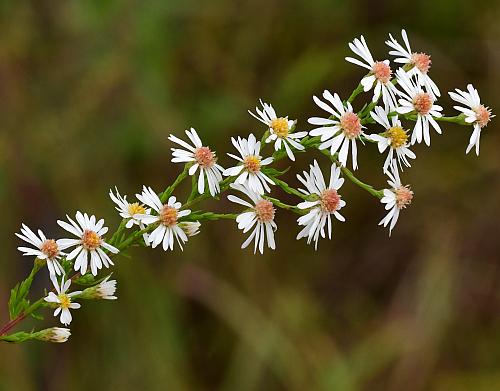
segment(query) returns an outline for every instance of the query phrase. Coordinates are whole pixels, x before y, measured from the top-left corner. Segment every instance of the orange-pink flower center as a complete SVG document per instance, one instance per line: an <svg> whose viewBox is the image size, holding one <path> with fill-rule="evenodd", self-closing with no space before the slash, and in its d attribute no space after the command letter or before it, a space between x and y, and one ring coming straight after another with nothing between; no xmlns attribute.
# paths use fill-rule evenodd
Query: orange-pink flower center
<svg viewBox="0 0 500 391"><path fill-rule="evenodd" d="M347 137L351 139L355 138L359 136L361 132L361 123L359 118L356 113L350 112L345 112L340 119L340 125L344 133Z"/></svg>
<svg viewBox="0 0 500 391"><path fill-rule="evenodd" d="M40 249L48 258L49 259L55 258L59 253L59 249L57 244L55 240L51 239L48 239L43 242L40 248Z"/></svg>
<svg viewBox="0 0 500 391"><path fill-rule="evenodd" d="M418 113L422 115L427 115L430 111L433 105L433 100L429 94L427 93L423 93L423 92L415 95L413 99L413 104L414 108L417 112Z"/></svg>
<svg viewBox="0 0 500 391"><path fill-rule="evenodd" d="M248 156L244 159L244 166L247 171L253 173L259 172L261 167L261 165L260 158L256 156L252 155Z"/></svg>
<svg viewBox="0 0 500 391"><path fill-rule="evenodd" d="M391 78L392 72L390 66L385 63L381 61L378 61L374 63L372 67L372 71L374 75L381 83L385 84L389 82Z"/></svg>
<svg viewBox="0 0 500 391"><path fill-rule="evenodd" d="M91 230L85 230L83 234L82 241L83 246L88 250L94 250L96 249L101 245L102 241L101 237L95 232Z"/></svg>
<svg viewBox="0 0 500 391"><path fill-rule="evenodd" d="M275 209L270 201L266 200L259 200L256 204L254 208L256 214L259 221L264 222L269 222L273 220L275 215Z"/></svg>
<svg viewBox="0 0 500 391"><path fill-rule="evenodd" d="M394 190L396 197L396 202L397 206L399 209L403 209L407 206L411 204L414 195L413 191L410 190L409 186L400 186L399 188L395 189Z"/></svg>
<svg viewBox="0 0 500 391"><path fill-rule="evenodd" d="M477 122L481 128L485 127L487 125L491 118L491 110L483 105L481 105L474 109L474 111L476 115Z"/></svg>
<svg viewBox="0 0 500 391"><path fill-rule="evenodd" d="M424 53L413 53L411 57L411 63L419 69L422 73L426 74L429 70L431 66L432 61L430 55L428 55Z"/></svg>
<svg viewBox="0 0 500 391"><path fill-rule="evenodd" d="M178 216L178 212L176 208L166 205L164 205L160 212L159 216L160 222L164 225L168 227L173 226L177 224Z"/></svg>
<svg viewBox="0 0 500 391"><path fill-rule="evenodd" d="M212 167L215 163L215 158L214 153L207 147L203 146L196 149L195 148L194 155L196 161L200 166L204 168L208 168Z"/></svg>
<svg viewBox="0 0 500 391"><path fill-rule="evenodd" d="M325 212L331 213L337 210L339 207L341 197L340 196L335 189L326 189L321 193L320 198L320 203L321 209Z"/></svg>

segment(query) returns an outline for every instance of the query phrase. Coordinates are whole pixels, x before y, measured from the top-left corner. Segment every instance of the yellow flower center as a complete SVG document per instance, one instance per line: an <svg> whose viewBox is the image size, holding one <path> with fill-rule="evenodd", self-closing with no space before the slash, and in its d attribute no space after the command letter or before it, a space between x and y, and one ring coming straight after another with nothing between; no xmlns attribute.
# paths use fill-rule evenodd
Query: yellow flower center
<svg viewBox="0 0 500 391"><path fill-rule="evenodd" d="M95 232L91 230L85 230L83 234L82 241L83 246L88 250L94 250L98 248L101 244L102 240L100 236Z"/></svg>
<svg viewBox="0 0 500 391"><path fill-rule="evenodd" d="M252 155L248 156L244 159L244 166L247 171L251 173L254 173L259 172L261 167L260 158L256 156Z"/></svg>
<svg viewBox="0 0 500 391"><path fill-rule="evenodd" d="M164 205L160 213L159 217L162 224L168 227L173 226L177 224L178 217L178 213L177 209L174 208L167 205Z"/></svg>
<svg viewBox="0 0 500 391"><path fill-rule="evenodd" d="M270 128L272 128L274 132L277 136L281 138L285 138L288 136L289 132L288 120L285 118L278 118L271 121Z"/></svg>
<svg viewBox="0 0 500 391"><path fill-rule="evenodd" d="M71 299L68 295L64 294L60 294L58 297L60 301L60 307L64 309L68 309L71 303Z"/></svg>
<svg viewBox="0 0 500 391"><path fill-rule="evenodd" d="M396 127L392 127L386 131L387 136L390 140L390 144L392 148L396 149L406 144L408 139L408 136L406 132L403 128L399 126L394 126Z"/></svg>
<svg viewBox="0 0 500 391"><path fill-rule="evenodd" d="M50 239L45 241L41 244L40 250L49 258L47 259L51 259L59 255L59 250L57 244L55 240Z"/></svg>
<svg viewBox="0 0 500 391"><path fill-rule="evenodd" d="M145 214L145 207L142 205L136 202L137 203L132 203L128 205L128 213L132 216L136 214Z"/></svg>

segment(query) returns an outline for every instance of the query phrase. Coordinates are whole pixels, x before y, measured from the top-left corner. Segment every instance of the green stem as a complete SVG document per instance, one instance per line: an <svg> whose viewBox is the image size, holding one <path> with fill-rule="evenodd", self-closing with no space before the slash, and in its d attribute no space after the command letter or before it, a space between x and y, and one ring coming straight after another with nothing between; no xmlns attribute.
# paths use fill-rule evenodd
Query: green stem
<svg viewBox="0 0 500 391"><path fill-rule="evenodd" d="M330 158L330 160L338 166L339 166L344 176L348 178L352 182L358 186L365 190L374 196L380 199L383 197L383 191L374 189L371 185L366 184L354 176L354 174L348 169L340 164L340 162L336 159L335 155L333 156L326 150L321 150L322 153Z"/></svg>
<svg viewBox="0 0 500 391"><path fill-rule="evenodd" d="M352 103L357 96L364 91L363 87L360 83L352 93L349 97L347 101L347 102Z"/></svg>
<svg viewBox="0 0 500 391"><path fill-rule="evenodd" d="M166 202L171 195L175 189L188 175L188 171L191 165L190 164L186 164L183 170L171 185L165 189L165 191L160 195L160 199L162 203Z"/></svg>

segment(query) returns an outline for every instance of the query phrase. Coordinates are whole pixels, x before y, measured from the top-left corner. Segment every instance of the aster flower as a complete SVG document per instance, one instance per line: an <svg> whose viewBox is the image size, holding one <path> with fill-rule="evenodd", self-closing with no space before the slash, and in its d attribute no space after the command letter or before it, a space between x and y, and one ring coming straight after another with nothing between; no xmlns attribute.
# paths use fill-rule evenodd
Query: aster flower
<svg viewBox="0 0 500 391"><path fill-rule="evenodd" d="M116 195L110 189L109 195L112 200L117 206L115 208L123 219L127 220L126 224L126 228L131 228L135 225L139 226L140 230L144 230L145 226L142 222L134 217L135 215L140 214L150 214L151 209L146 209L143 204L139 203L140 202L129 203L126 198L128 196L121 196L117 188L115 187ZM146 247L148 244L148 234L144 232L143 237Z"/></svg>
<svg viewBox="0 0 500 391"><path fill-rule="evenodd" d="M290 160L295 161L295 157L290 147L291 146L298 150L304 150L304 146L297 141L307 135L307 132L292 132L296 122L292 120L288 120L288 117L278 117L272 105L266 103L261 100L262 110L257 107L256 108L257 115L249 110L248 113L261 122L268 126L270 134L265 140L266 144L274 141L274 147L277 152L284 147Z"/></svg>
<svg viewBox="0 0 500 391"><path fill-rule="evenodd" d="M78 309L82 306L78 303L74 303L71 298L82 293L81 291L77 291L69 293L67 292L71 284L71 279L66 281L63 275L60 285L55 275L51 275L50 277L56 291L57 295L53 292L50 292L47 297L43 298L46 302L55 304L57 307L54 312L54 316L58 316L60 313L60 319L61 323L67 326L71 323L72 317L70 309Z"/></svg>
<svg viewBox="0 0 500 391"><path fill-rule="evenodd" d="M24 247L18 247L18 250L22 252L24 256L33 256L46 261L48 270L50 274L60 275L64 274L64 270L60 264L59 261L64 253L60 252L65 248L61 240L47 239L43 232L38 229L38 236L26 225L22 223L21 234L16 233L16 236L35 247L36 248Z"/></svg>
<svg viewBox="0 0 500 391"><path fill-rule="evenodd" d="M473 132L470 138L468 146L466 150L467 155L475 145L476 156L477 154L479 157L480 139L481 131L494 116L491 114L491 110L487 107L481 104L479 95L476 89L471 84L467 84L467 91L463 91L455 88L455 92L449 92L450 97L455 101L466 106L467 107L458 106L454 106L455 109L461 112L465 115L465 122L469 123L473 125Z"/></svg>
<svg viewBox="0 0 500 391"><path fill-rule="evenodd" d="M350 49L364 61L364 62L352 57L346 57L345 60L368 70L370 72L361 80L361 84L365 92L370 91L375 85L372 102L376 102L382 93L382 100L386 108L390 111L394 111L397 102L396 93L396 88L391 81L392 72L389 60L379 61L374 60L363 36L361 36L360 39L356 38L353 42L349 44Z"/></svg>
<svg viewBox="0 0 500 391"><path fill-rule="evenodd" d="M315 96L313 96L314 102L322 109L329 113L333 119L329 118L312 117L308 119L309 124L321 126L310 131L310 136L321 136L321 143L318 149L330 149L331 156L339 150L339 160L343 167L347 165L349 150L349 145L351 145L352 163L353 170L357 170L357 149L356 140L363 134L360 119L357 114L353 112L353 108L348 101L345 106L337 94L333 95L326 89L323 93L323 98L329 103L325 103Z"/></svg>
<svg viewBox="0 0 500 391"><path fill-rule="evenodd" d="M412 52L407 35L405 30L403 29L401 33L405 46L404 48L390 33L389 36L390 39L386 41L386 44L393 49L388 54L398 57L393 62L405 64L412 68L408 72L410 76L415 76L417 79L420 86L425 86L426 90L433 95L434 98L440 96L440 92L437 86L428 75L431 65L431 56L423 53Z"/></svg>
<svg viewBox="0 0 500 391"><path fill-rule="evenodd" d="M383 168L384 173L392 163L392 161L396 159L401 169L403 164L409 168L411 165L407 158L415 160L416 156L409 148L407 132L402 127L397 115L393 116L390 121L387 113L388 112L381 107L375 107L375 111L370 113L372 118L387 130L381 134L372 134L367 137L378 143L379 152L382 153L387 149L389 149Z"/></svg>
<svg viewBox="0 0 500 391"><path fill-rule="evenodd" d="M77 246L76 248L67 255L67 259L71 260L75 259L74 270L79 271L83 276L87 271L89 261L91 272L95 277L104 264L106 268L114 264L104 250L116 254L120 251L113 246L105 242L101 237L107 233L108 228L104 226L104 219L97 221L95 215L89 216L78 211L76 214L76 222L66 215L69 223L59 220L57 222L62 228L78 237L78 239L61 239L60 244L66 248Z"/></svg>
<svg viewBox="0 0 500 391"><path fill-rule="evenodd" d="M398 93L403 97L399 101L400 106L395 110L401 114L415 113L417 117L415 126L412 133L411 144L421 143L423 138L426 145L430 146L430 132L429 124L435 129L438 134L442 133L441 128L434 118L442 117L441 111L444 109L440 106L435 104L435 100L433 96L423 90L421 86L415 83L401 67L397 72L397 77L399 85L403 88L404 92Z"/></svg>
<svg viewBox="0 0 500 391"><path fill-rule="evenodd" d="M178 202L174 196L169 197L167 203L163 204L157 194L149 187L143 186L143 192L140 194L136 194L137 199L153 209L158 215L136 215L135 217L146 225L159 223L157 227L152 231L148 238L149 242L155 249L161 242L165 251L169 249L173 251L175 239L183 251L182 244L186 243L188 239L187 235L179 225L179 219L190 214L191 210L180 210L182 205Z"/></svg>
<svg viewBox="0 0 500 391"><path fill-rule="evenodd" d="M134 225L138 225L142 230L145 226L138 220L133 217L137 214L150 214L150 209L147 209L141 204L139 202L129 203L126 198L128 196L121 196L117 188L115 186L115 195L111 189L109 195L111 200L118 206L114 208L119 212L119 214L122 218L127 220L126 228L130 228Z"/></svg>
<svg viewBox="0 0 500 391"><path fill-rule="evenodd" d="M385 205L385 209L389 211L385 217L380 221L379 225L383 225L385 227L389 226L389 235L391 234L392 230L396 224L401 210L411 204L413 197L413 193L408 185L404 186L402 185L398 171L395 162L391 166L391 170L386 172L389 179L387 182L391 188L383 190L383 197L380 202Z"/></svg>
<svg viewBox="0 0 500 391"><path fill-rule="evenodd" d="M309 173L304 171L303 176L297 175L298 180L306 187L298 190L309 197L313 197L317 200L311 201L305 201L298 204L297 207L304 210L310 209L308 213L302 216L297 220L299 225L305 227L298 233L297 240L307 236L307 242L309 245L313 239L315 243L315 249L317 249L318 241L320 236L325 238L325 225L327 225L328 233L328 238L331 239L332 229L332 223L331 218L332 214L337 220L344 222L345 218L338 211L347 204L338 193L345 180L340 177L340 168L332 164L330 172L330 180L327 187L322 173L316 160L310 168Z"/></svg>
<svg viewBox="0 0 500 391"><path fill-rule="evenodd" d="M265 241L267 241L267 247L274 250L275 246L274 231L278 228L274 221L275 213L275 209L270 201L264 199L257 193L249 188L247 184L231 184L232 188L245 194L251 201L251 203L233 195L229 195L228 199L233 202L249 208L249 210L242 213L235 219L239 227L245 234L251 230L253 231L240 248L246 248L254 239L254 253L258 250L263 255Z"/></svg>
<svg viewBox="0 0 500 391"><path fill-rule="evenodd" d="M193 145L191 145L175 136L171 135L167 138L171 141L181 146L186 149L171 148L173 155L172 162L177 163L193 163L188 172L191 176L195 174L198 169L200 171L197 183L198 194L203 194L205 191L205 177L206 177L210 194L213 197L220 192L220 181L222 181L222 173L224 169L218 164L215 152L212 152L209 147L204 146L200 138L194 128L184 131Z"/></svg>
<svg viewBox="0 0 500 391"><path fill-rule="evenodd" d="M226 169L223 174L226 176L238 176L235 181L236 184L247 184L249 189L259 194L264 194L265 191L270 192L269 184L274 185L273 181L261 171L262 166L268 165L273 161L272 157L262 159L260 152L261 142L257 141L254 135L250 134L248 139L240 138L231 138L232 143L241 156L232 155L228 153L228 155L241 163L236 166Z"/></svg>

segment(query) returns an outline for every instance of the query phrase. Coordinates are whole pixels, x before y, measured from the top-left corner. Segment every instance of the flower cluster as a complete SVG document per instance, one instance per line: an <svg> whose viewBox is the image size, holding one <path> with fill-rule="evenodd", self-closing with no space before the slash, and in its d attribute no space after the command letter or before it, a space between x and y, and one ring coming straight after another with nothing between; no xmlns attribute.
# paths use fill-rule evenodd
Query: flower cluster
<svg viewBox="0 0 500 391"><path fill-rule="evenodd" d="M413 190L401 181L401 172L413 164L417 156L413 150L420 143L431 146L431 128L441 135L440 120L473 127L466 153L474 148L478 156L481 133L493 117L490 109L482 104L477 91L470 83L464 91L457 89L448 96L459 105L453 107L460 113L454 117L444 117L442 107L436 103L441 96L439 88L429 75L432 60L429 54L412 51L407 34L401 30L402 44L390 34L386 43L390 48L388 55L394 57L392 65L389 59L375 60L363 35L347 45L356 57L347 56L346 60L367 70L358 86L345 101L337 94L324 89L320 97L313 95L312 100L327 115L308 118L311 129L297 129L298 121L277 114L272 105L263 101L249 114L264 125L261 136L251 133L246 137L237 136L230 139L237 153L226 153L236 162L225 168L219 164L216 152L203 142L194 128L184 131L188 141L171 134L168 138L173 144L171 162L183 164L183 170L172 184L159 193L144 185L133 201L121 195L116 187L108 193L122 221L109 240L104 238L108 231L103 220L78 211L74 219L58 220L58 225L70 234L70 238L50 239L40 230L35 232L23 224L17 236L32 247L18 247L23 255L35 257L34 267L27 279L13 289L9 305L11 321L0 329L0 340L19 342L30 339L63 342L71 335L69 329L55 327L31 333L6 334L17 323L43 306L50 307L63 325L69 325L72 320L71 311L81 307L80 301L92 299L115 300L116 283L109 275L98 278L99 271L114 265L112 258L132 246L161 247L164 251L183 250L190 237L199 234L202 220L233 219L246 238L240 247L245 248L253 244L253 253L276 248L277 215L280 209L297 214L296 237L318 246L320 238L331 239L337 221L344 222L349 211L342 210L347 204L340 193L346 179L376 197L387 212L379 224L392 232L402 211L410 205L414 196ZM347 166L358 169L358 152L373 142L384 156L380 165L387 178L388 187L379 190L357 178ZM287 158L292 161L308 150L315 150L328 157L329 177L324 175L318 161L314 159L308 170L296 175L296 185L290 185L281 178L285 172L273 167L279 160ZM47 295L29 307L26 297L34 275L45 264L54 288ZM239 206L239 213L221 214L200 210L197 204L207 199L218 199L225 191L234 191L226 199ZM192 178L190 194L185 201L174 196L178 186L188 177ZM368 104L356 109L355 98L363 92L370 92ZM279 199L279 190L297 198L296 202L286 203ZM72 284L82 286L82 290L69 291ZM273 144L273 149L266 151L266 144Z"/></svg>

